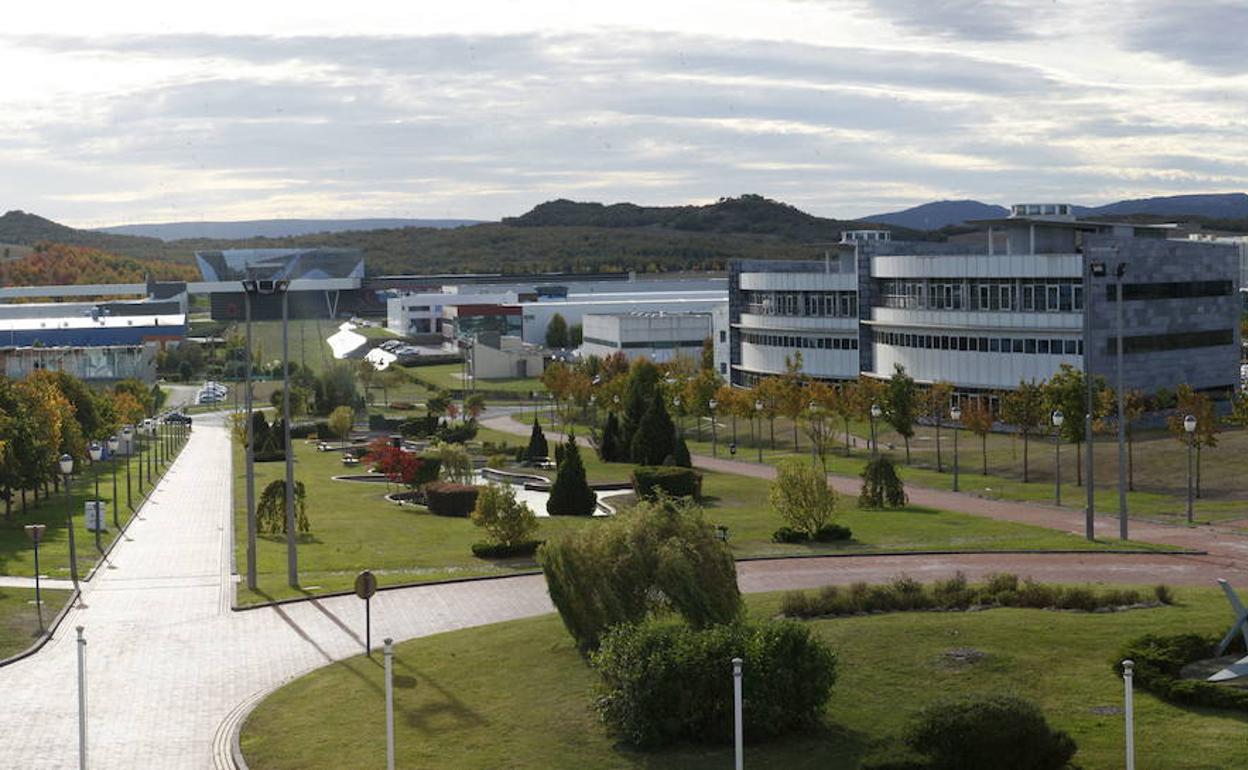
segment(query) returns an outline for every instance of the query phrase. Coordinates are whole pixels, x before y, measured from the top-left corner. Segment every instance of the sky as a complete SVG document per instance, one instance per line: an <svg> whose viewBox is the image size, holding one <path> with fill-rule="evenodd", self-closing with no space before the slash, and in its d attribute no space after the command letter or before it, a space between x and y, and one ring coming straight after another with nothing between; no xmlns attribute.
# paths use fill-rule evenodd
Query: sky
<svg viewBox="0 0 1248 770"><path fill-rule="evenodd" d="M1248 2L1219 0L997 0L695 0L432 2L145 2L80 3L51 0L6 8L0 46L0 210L21 209L79 227L159 221L379 217L499 219L555 198L662 205L708 202L749 192L766 195L822 216L859 217L939 199L1098 204L1130 197L1248 190Z"/></svg>

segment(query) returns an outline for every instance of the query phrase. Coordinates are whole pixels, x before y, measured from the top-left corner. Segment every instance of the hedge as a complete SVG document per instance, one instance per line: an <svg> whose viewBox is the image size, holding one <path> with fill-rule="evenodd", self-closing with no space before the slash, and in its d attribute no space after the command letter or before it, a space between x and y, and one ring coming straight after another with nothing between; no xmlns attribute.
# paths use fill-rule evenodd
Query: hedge
<svg viewBox="0 0 1248 770"><path fill-rule="evenodd" d="M699 499L701 495L702 477L700 473L693 469L674 466L637 466L632 473L632 482L634 491L639 498L653 499L658 491L664 492L667 496L675 498L688 497Z"/></svg>
<svg viewBox="0 0 1248 770"><path fill-rule="evenodd" d="M835 524L830 524L822 526L813 536L803 530L795 529L791 527L781 527L773 533L772 541L777 543L834 542L848 540L853 536L850 528Z"/></svg>
<svg viewBox="0 0 1248 770"><path fill-rule="evenodd" d="M1121 660L1128 659L1134 662L1134 682L1144 689L1166 700L1184 705L1210 707L1248 711L1248 690L1225 686L1198 679L1183 679L1180 675L1181 669L1190 663L1216 656L1219 637L1190 633L1170 636L1145 635L1129 643L1114 662L1114 669L1121 676ZM1231 650L1239 650L1236 654L1243 655L1243 644L1238 638Z"/></svg>
<svg viewBox="0 0 1248 770"><path fill-rule="evenodd" d="M1061 770L1072 766L1070 762L1077 750L1076 742L1065 732L1052 729L1036 704L1013 695L979 695L935 702L920 711L906 735L905 743L913 751L924 756L925 762L916 766L937 770L999 770L1004 767L1019 770Z"/></svg>
<svg viewBox="0 0 1248 770"><path fill-rule="evenodd" d="M430 512L444 516L467 517L474 508L478 494L477 486L458 484L447 482L430 482L423 487L426 499L426 504Z"/></svg>
<svg viewBox="0 0 1248 770"><path fill-rule="evenodd" d="M651 619L640 623L615 625L604 637L601 646L589 660L603 680L594 705L610 731L631 745L651 748L683 740L726 743L733 738L733 687L731 659L743 658L743 713L746 739L754 741L817 725L835 680L836 657L809 628L789 621L765 621L756 625L737 623L698 629L666 619Z"/></svg>
<svg viewBox="0 0 1248 770"><path fill-rule="evenodd" d="M543 544L543 540L531 540L510 545L494 542L479 542L472 544L471 549L474 555L480 558L498 558L531 557L536 553L537 548Z"/></svg>

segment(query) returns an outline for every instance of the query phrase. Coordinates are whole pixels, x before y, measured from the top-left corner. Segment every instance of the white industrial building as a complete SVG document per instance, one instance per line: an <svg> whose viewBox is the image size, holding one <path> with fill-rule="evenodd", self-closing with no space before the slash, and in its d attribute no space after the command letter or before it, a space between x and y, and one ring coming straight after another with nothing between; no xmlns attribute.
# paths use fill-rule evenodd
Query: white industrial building
<svg viewBox="0 0 1248 770"><path fill-rule="evenodd" d="M661 364L682 356L696 358L700 353L704 340L712 336L712 315L708 312L660 312L635 312L612 314L585 314L582 319L584 334L581 355L605 357L621 352L631 359L644 357Z"/></svg>

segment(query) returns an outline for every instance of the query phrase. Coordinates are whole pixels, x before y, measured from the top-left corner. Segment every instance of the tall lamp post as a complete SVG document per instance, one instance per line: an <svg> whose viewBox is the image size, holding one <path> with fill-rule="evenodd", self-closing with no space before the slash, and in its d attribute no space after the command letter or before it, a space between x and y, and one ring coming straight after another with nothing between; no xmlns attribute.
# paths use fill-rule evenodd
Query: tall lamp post
<svg viewBox="0 0 1248 770"><path fill-rule="evenodd" d="M819 411L819 406L817 402L812 400L808 405L810 415L812 442L812 465L822 457L820 450L824 439ZM819 420L818 426L815 422Z"/></svg>
<svg viewBox="0 0 1248 770"><path fill-rule="evenodd" d="M878 404L873 403L870 408L870 429L872 448L872 458L878 457L878 438L876 432L876 420L882 416L882 410Z"/></svg>
<svg viewBox="0 0 1248 770"><path fill-rule="evenodd" d="M127 425L122 428L122 434L124 438L126 462L126 481L127 503L128 508L133 512L134 508L132 500L130 464L134 444L135 434L134 426Z"/></svg>
<svg viewBox="0 0 1248 770"><path fill-rule="evenodd" d="M712 451L713 457L717 456L717 432L715 411L718 405L717 399L711 398L708 402L712 434Z"/></svg>
<svg viewBox="0 0 1248 770"><path fill-rule="evenodd" d="M69 542L71 577L75 593L79 591L79 583L78 568L76 556L76 543L72 499L70 493L70 481L74 465L74 458L68 454L63 454L59 459L59 469L63 477L67 509L68 543Z"/></svg>
<svg viewBox="0 0 1248 770"><path fill-rule="evenodd" d="M1064 415L1060 409L1052 411L1051 422L1054 428L1055 464L1055 505L1061 506L1061 466L1060 462L1061 428L1064 422Z"/></svg>
<svg viewBox="0 0 1248 770"><path fill-rule="evenodd" d="M148 449L144 453L147 466L147 479L149 487L154 487L154 469L153 456L154 448L152 439L153 435L153 421L150 417L143 421L143 433L147 438Z"/></svg>
<svg viewBox="0 0 1248 770"><path fill-rule="evenodd" d="M675 428L676 432L676 438L678 441L682 438L683 428L681 411L680 411L682 400L680 396L674 396L673 401L674 410L676 413L676 424Z"/></svg>
<svg viewBox="0 0 1248 770"><path fill-rule="evenodd" d="M25 531L32 541L34 546L34 572L36 596L35 600L37 611L40 635L44 630L42 610L39 558L39 547L43 534L46 529L46 524L31 524L24 527Z"/></svg>
<svg viewBox="0 0 1248 770"><path fill-rule="evenodd" d="M1123 380L1123 357L1124 353L1123 334L1123 278L1126 268L1126 262L1119 262L1116 267L1116 382L1118 457L1118 486L1120 533L1120 539L1124 541L1128 540L1128 513L1126 487L1125 408L1125 398Z"/></svg>
<svg viewBox="0 0 1248 770"><path fill-rule="evenodd" d="M249 589L254 591L257 587L257 557L256 553L257 529L255 514L255 492L253 430L252 424L253 416L252 365L253 361L251 323L251 297L256 283L244 281L244 301L246 325L246 340L244 378L245 444L246 527L247 531L246 565L247 583Z"/></svg>
<svg viewBox="0 0 1248 770"><path fill-rule="evenodd" d="M98 442L93 442L89 445L88 452L91 461L94 480L94 489L93 506L95 514L95 522L94 533L97 552L102 553L101 532L103 525L103 518L100 514L99 508L100 504L99 491L99 475L96 466L103 456L103 446Z"/></svg>
<svg viewBox="0 0 1248 770"><path fill-rule="evenodd" d="M1093 450L1094 446L1093 420L1095 397L1093 378L1090 367L1092 318L1091 311L1094 294L1092 290L1092 279L1106 277L1106 264L1101 260L1087 260L1084 275L1084 309L1083 318L1084 344L1083 371L1085 383L1085 401L1084 432L1087 449L1084 458L1084 469L1086 500L1085 515L1085 537L1090 541L1094 540L1095 494Z"/></svg>
<svg viewBox="0 0 1248 770"><path fill-rule="evenodd" d="M1187 495L1186 518L1188 524L1193 524L1193 458L1194 436L1197 425L1197 421L1195 417L1189 414L1183 419L1183 427L1188 439L1187 458Z"/></svg>
<svg viewBox="0 0 1248 770"><path fill-rule="evenodd" d="M113 518L115 527L120 528L118 517L118 510L117 479L116 470L117 460L116 456L120 443L118 436L114 434L107 439L107 444L109 455L109 462L111 471L112 489L111 501L113 512Z"/></svg>
<svg viewBox="0 0 1248 770"><path fill-rule="evenodd" d="M950 417L953 423L954 445L953 477L952 490L956 492L959 491L959 467L958 444L958 438L960 431L960 421L962 416L962 412L959 405L955 403L950 409Z"/></svg>
<svg viewBox="0 0 1248 770"><path fill-rule="evenodd" d="M757 428L756 435L756 444L758 452L758 462L762 463L761 423L762 411L764 406L761 399L757 399L754 404L755 410Z"/></svg>

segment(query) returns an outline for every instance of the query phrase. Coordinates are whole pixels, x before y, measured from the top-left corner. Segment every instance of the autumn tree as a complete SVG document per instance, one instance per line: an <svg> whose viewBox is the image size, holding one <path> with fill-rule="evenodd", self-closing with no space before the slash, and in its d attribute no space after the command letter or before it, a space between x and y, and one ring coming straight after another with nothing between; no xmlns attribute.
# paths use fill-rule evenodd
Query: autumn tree
<svg viewBox="0 0 1248 770"><path fill-rule="evenodd" d="M346 440L354 424L354 414L350 407L346 406L341 406L334 409L328 417L328 424L331 432L345 445Z"/></svg>
<svg viewBox="0 0 1248 770"><path fill-rule="evenodd" d="M1059 432L1061 441L1076 444L1076 483L1081 486L1083 464L1081 458L1081 449L1085 439L1085 422L1084 417L1088 412L1086 384L1083 372L1068 364L1061 364L1058 372L1051 377L1043 386L1046 397L1046 411L1051 412L1057 410L1063 411L1065 418ZM1092 419L1098 419L1100 412L1100 402L1094 399ZM1104 386L1101 378L1097 377L1093 384L1096 391L1102 390Z"/></svg>
<svg viewBox="0 0 1248 770"><path fill-rule="evenodd" d="M1196 497L1200 497L1201 465L1201 451L1203 447L1216 448L1221 428L1213 402L1207 393L1195 391L1189 384L1179 384L1175 391L1176 405L1175 413L1167 418L1167 427L1176 439L1185 444L1190 441L1196 452L1196 467L1195 490ZM1189 439L1183 424L1184 420L1189 414L1196 419L1196 429Z"/></svg>
<svg viewBox="0 0 1248 770"><path fill-rule="evenodd" d="M911 462L910 441L914 434L919 405L919 395L916 383L899 362L886 385L883 404L884 418L894 430L903 438L907 465Z"/></svg>
<svg viewBox="0 0 1248 770"><path fill-rule="evenodd" d="M938 472L943 472L943 466L941 436L941 427L948 414L954 390L953 384L946 381L938 381L931 384L921 397L920 402L920 408L933 424L935 428L935 439L937 466Z"/></svg>
<svg viewBox="0 0 1248 770"><path fill-rule="evenodd" d="M1048 423L1048 412L1043 385L1033 382L1021 381L1015 390L1005 393L1001 400L1001 414L1003 421L1009 424L1022 436L1024 445L1023 462L1023 483L1029 482L1029 439L1032 434L1043 430Z"/></svg>
<svg viewBox="0 0 1248 770"><path fill-rule="evenodd" d="M986 441L994 422L994 414L986 395L981 397L968 399L962 409L961 421L964 427L981 438L982 470L984 476L988 474Z"/></svg>

